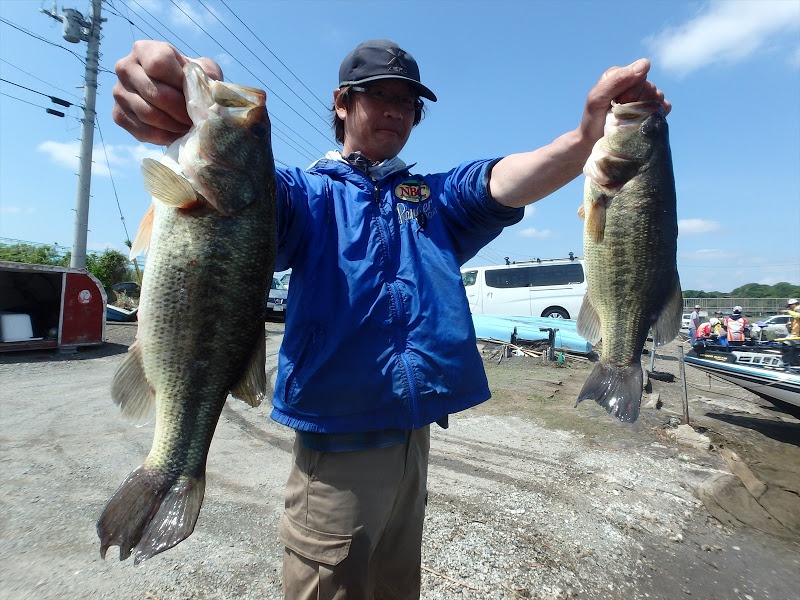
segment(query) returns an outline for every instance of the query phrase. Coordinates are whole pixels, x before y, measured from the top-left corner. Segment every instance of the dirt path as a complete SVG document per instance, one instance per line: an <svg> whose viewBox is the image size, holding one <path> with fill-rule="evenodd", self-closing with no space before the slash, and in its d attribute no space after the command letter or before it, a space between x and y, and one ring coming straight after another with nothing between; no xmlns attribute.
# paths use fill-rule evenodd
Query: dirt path
<svg viewBox="0 0 800 600"><path fill-rule="evenodd" d="M671 437L670 417L680 417L680 383L653 382L664 407L645 410L635 425L619 425L595 405L572 406L590 365L576 362L562 369L518 358L485 361L495 398L484 406L452 416L449 430L433 428L429 502L423 560L423 599L585 598L590 599L790 599L797 593L800 568L800 545L793 529L785 527L772 534L713 517L698 495L718 478L734 477L719 450L733 449L773 493L788 493L800 482L800 421L773 410L743 391L707 385L707 376L687 370L692 421L710 437L711 449L684 445ZM152 427L134 428L122 420L107 393L113 372L134 333L134 326L109 325L109 345L70 356L35 354L0 356L0 598L8 600L81 598L150 599L279 599L282 549L276 534L293 433L269 420L267 405L254 409L232 401L225 408L210 452L206 500L195 532L187 541L139 566L115 560L114 547L105 561L100 559L94 521L121 480L146 457L152 437ZM283 325L268 322L268 354L273 365ZM655 368L679 374L674 349L667 348Z"/></svg>

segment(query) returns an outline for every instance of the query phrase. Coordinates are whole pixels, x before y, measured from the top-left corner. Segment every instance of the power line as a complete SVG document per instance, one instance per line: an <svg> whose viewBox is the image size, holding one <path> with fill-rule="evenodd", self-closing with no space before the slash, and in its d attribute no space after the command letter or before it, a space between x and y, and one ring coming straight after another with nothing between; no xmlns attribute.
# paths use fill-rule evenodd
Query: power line
<svg viewBox="0 0 800 600"><path fill-rule="evenodd" d="M29 101L25 100L4 92L0 91L0 95L8 97L41 109L45 110L49 114L60 117L71 116L73 115L67 115L60 111L55 110L51 108L42 106ZM81 120L75 117L71 117L79 121Z"/></svg>
<svg viewBox="0 0 800 600"><path fill-rule="evenodd" d="M130 237L126 225L125 218L122 211L120 202L113 176L103 136L99 121L95 121L95 124L98 131L106 160L106 163L109 170L109 175L119 212L126 238L126 241L130 241Z"/></svg>
<svg viewBox="0 0 800 600"><path fill-rule="evenodd" d="M285 69L315 98L327 112L330 108L312 92L285 63L269 48L227 4L225 0L221 0L221 2L245 28Z"/></svg>
<svg viewBox="0 0 800 600"><path fill-rule="evenodd" d="M310 110L323 121L327 126L327 121L299 95L253 51L213 12L204 4L202 0L197 0L201 6L202 6L244 47L271 73Z"/></svg>
<svg viewBox="0 0 800 600"><path fill-rule="evenodd" d="M273 133L280 132L281 128L276 124L280 124L285 129L289 131L290 133L283 132L285 136L302 141L307 147L313 150L318 156L324 154L324 152L318 148L304 136L299 133L274 113L275 112L270 111L270 118L272 122ZM224 48L222 49L234 58L240 65L251 73L251 75L264 85L266 85L261 79L250 71L239 61ZM181 45L170 41L170 36L159 33L154 27L154 31L159 34L160 38L170 42L177 47ZM189 45L177 38L180 42L192 52L196 56L203 54L188 46ZM137 2L137 0L131 0L143 9L142 10L152 17L152 18L158 20L154 16ZM142 32L152 40L153 36L149 34L136 25L134 25ZM211 40L215 39L210 34L195 23ZM126 4L125 0L118 0L128 10L133 10ZM110 13L127 21L133 23L130 20L116 13ZM145 18L138 14L136 16L144 22L145 22ZM310 153L306 152L307 153L300 153L305 157ZM276 93L275 96L282 100ZM292 145L292 149L296 149L296 147ZM136 14L136 10L132 11ZM189 18L187 14L183 13ZM294 109L290 105L290 108Z"/></svg>
<svg viewBox="0 0 800 600"><path fill-rule="evenodd" d="M261 79L237 58L213 36L212 36L198 23L180 6L173 0L169 1L194 24L225 52L229 55L243 68L266 87L267 90L275 97L280 100L300 118L321 135L330 142L329 133L323 132L309 121L300 113L277 93L273 90ZM322 151L312 145L318 153L323 153Z"/></svg>
<svg viewBox="0 0 800 600"><path fill-rule="evenodd" d="M4 18L0 17L0 22L1 22L17 30L38 40L66 51L73 55L85 65L85 60L79 55L70 49L55 43L31 32L17 25L16 25Z"/></svg>
<svg viewBox="0 0 800 600"><path fill-rule="evenodd" d="M44 93L10 81L2 78L0 78L0 82L7 83L26 90L49 98L52 102L61 106L68 107L74 106L71 102Z"/></svg>
<svg viewBox="0 0 800 600"><path fill-rule="evenodd" d="M72 96L80 100L80 96L53 85L49 82L39 78L25 70L4 59L0 58L0 62L4 63L13 68L44 84L50 85L56 89L70 96Z"/></svg>

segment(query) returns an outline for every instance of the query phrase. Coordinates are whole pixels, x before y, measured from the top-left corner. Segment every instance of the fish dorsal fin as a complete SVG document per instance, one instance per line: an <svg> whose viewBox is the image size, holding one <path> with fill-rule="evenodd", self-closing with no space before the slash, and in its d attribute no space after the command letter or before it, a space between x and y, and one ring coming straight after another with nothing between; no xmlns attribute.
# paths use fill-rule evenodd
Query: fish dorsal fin
<svg viewBox="0 0 800 600"><path fill-rule="evenodd" d="M144 178L144 185L147 191L154 197L168 205L176 207L185 207L197 201L197 194L187 179L183 177L165 165L152 159L144 158L142 165L142 171Z"/></svg>
<svg viewBox="0 0 800 600"><path fill-rule="evenodd" d="M149 248L152 233L154 214L154 208L152 202L141 221L129 253L129 259L132 260L142 252L146 253Z"/></svg>
<svg viewBox="0 0 800 600"><path fill-rule="evenodd" d="M683 307L683 299L678 275L676 272L675 277L675 282L670 293L669 297L662 310L653 328L653 338L655 346L661 346L675 339L680 330Z"/></svg>
<svg viewBox="0 0 800 600"><path fill-rule="evenodd" d="M599 315L593 303L590 290L585 293L582 305L579 312L576 325L577 333L593 345L597 343L602 337L601 323Z"/></svg>
<svg viewBox="0 0 800 600"><path fill-rule="evenodd" d="M265 336L263 327L246 370L242 377L230 391L231 395L235 398L239 399L254 407L259 406L266 395L267 387L265 367L266 361Z"/></svg>
<svg viewBox="0 0 800 600"><path fill-rule="evenodd" d="M114 401L120 407L124 417L137 425L143 425L151 422L155 414L155 393L146 378L142 362L141 349L137 340L131 346L116 371L112 384L112 397Z"/></svg>

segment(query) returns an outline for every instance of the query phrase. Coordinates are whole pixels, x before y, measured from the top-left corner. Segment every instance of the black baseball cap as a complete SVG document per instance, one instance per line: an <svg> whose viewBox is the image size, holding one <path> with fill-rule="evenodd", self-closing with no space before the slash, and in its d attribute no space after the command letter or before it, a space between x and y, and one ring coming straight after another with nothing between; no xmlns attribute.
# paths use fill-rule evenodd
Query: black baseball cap
<svg viewBox="0 0 800 600"><path fill-rule="evenodd" d="M434 102L438 99L429 88L421 84L419 68L413 56L401 48L393 41L382 39L364 41L347 55L340 66L339 75L339 87L364 83L384 79L398 79L406 81L413 85L420 96Z"/></svg>

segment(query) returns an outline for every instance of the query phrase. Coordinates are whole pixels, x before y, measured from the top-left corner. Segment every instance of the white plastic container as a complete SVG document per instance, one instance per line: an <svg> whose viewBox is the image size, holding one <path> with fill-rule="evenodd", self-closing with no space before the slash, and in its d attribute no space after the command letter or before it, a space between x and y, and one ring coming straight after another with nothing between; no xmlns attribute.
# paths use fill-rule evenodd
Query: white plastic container
<svg viewBox="0 0 800 600"><path fill-rule="evenodd" d="M32 325L30 315L22 313L0 313L0 341L5 342L28 341L33 337Z"/></svg>

